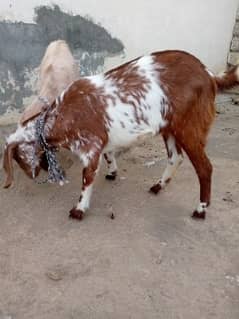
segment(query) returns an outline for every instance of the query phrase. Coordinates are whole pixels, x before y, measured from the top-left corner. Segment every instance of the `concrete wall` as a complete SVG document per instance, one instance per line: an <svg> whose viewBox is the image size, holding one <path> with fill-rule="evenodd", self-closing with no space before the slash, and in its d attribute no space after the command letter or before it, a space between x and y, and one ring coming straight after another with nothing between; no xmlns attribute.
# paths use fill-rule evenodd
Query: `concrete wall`
<svg viewBox="0 0 239 319"><path fill-rule="evenodd" d="M231 65L235 65L239 63L239 10L238 8L236 18L236 22L234 27L232 39L230 50L230 52L228 56L228 64Z"/></svg>
<svg viewBox="0 0 239 319"><path fill-rule="evenodd" d="M46 8L50 1L40 0L0 0L0 17L1 21L0 27L0 48L0 115L5 115L0 117L0 122L7 119L14 120L8 116L13 115L27 103L34 92L37 65L39 64L45 48L50 41L59 38L64 38L69 42L74 54L81 66L81 74L90 74L102 71L137 56L157 50L170 49L184 49L196 55L210 68L215 71L219 71L225 67L235 21L238 0L124 0L119 1L107 0L56 0L57 8ZM8 113L6 118L7 109L15 112ZM90 16L90 21L84 18Z"/></svg>

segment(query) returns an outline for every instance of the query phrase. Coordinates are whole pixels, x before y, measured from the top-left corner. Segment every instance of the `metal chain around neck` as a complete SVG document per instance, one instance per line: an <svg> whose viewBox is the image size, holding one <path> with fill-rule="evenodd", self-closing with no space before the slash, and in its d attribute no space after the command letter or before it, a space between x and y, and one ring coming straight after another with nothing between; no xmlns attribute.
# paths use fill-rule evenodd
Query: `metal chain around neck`
<svg viewBox="0 0 239 319"><path fill-rule="evenodd" d="M36 157L36 153L39 146L44 150L48 164L48 175L47 179L41 182L36 183L41 184L48 182L53 183L60 183L60 185L65 182L65 178L64 173L59 164L56 155L56 149L48 144L45 137L44 132L44 128L45 124L46 116L50 109L51 105L46 97L41 97L37 98L44 103L47 107L39 116L36 120L35 125L35 142L32 167L33 178L35 179L35 171L37 158Z"/></svg>

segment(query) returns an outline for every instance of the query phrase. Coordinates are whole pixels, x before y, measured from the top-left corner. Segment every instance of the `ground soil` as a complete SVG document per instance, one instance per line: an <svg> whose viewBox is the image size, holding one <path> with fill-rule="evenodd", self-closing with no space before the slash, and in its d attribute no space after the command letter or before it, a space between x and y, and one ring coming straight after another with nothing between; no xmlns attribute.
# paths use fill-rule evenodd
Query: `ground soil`
<svg viewBox="0 0 239 319"><path fill-rule="evenodd" d="M208 153L214 167L212 203L205 221L195 221L189 217L199 200L199 190L197 178L189 161L186 157L176 176L167 187L157 197L148 193L148 189L162 174L166 161L165 150L160 137L156 137L122 154L118 159L119 169L119 178L114 182L103 179L107 168L103 165L95 186L90 210L81 222L68 219L68 212L79 198L81 179L81 165L64 155L63 161L70 183L63 187L52 185L38 185L29 180L16 166L14 186L8 190L0 189L0 318L9 319L136 319L239 319L239 107L230 103L230 96L223 96L219 99L217 117L209 138ZM14 127L1 127L0 132L1 145L5 137ZM2 183L4 174L1 169L0 176ZM115 216L114 221L109 217L113 212Z"/></svg>

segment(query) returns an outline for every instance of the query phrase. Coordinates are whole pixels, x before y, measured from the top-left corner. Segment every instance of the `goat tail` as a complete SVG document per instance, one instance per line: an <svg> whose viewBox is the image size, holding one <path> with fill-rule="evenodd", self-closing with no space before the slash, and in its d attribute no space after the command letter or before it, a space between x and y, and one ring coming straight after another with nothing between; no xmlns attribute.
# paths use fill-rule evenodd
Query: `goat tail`
<svg viewBox="0 0 239 319"><path fill-rule="evenodd" d="M222 92L225 90L230 89L237 85L239 85L239 65L235 66L229 70L224 72L221 76L214 76L214 80L215 80L218 91L218 92Z"/></svg>

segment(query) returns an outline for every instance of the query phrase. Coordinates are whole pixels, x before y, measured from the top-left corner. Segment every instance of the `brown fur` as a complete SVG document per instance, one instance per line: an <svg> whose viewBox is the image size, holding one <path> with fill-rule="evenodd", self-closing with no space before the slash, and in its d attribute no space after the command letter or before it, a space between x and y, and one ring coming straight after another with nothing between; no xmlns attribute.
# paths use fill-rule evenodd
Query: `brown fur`
<svg viewBox="0 0 239 319"><path fill-rule="evenodd" d="M238 82L238 78L237 73L238 66L235 66L230 69L230 70L223 74L223 76L219 77L215 77L215 79L217 86L219 92L221 92L227 89L230 89L239 84Z"/></svg>
<svg viewBox="0 0 239 319"><path fill-rule="evenodd" d="M14 155L15 148L17 147L17 143L12 143L5 148L3 159L3 167L5 171L6 173L7 171L7 177L4 184L4 188L8 188L12 184L13 178L13 164L12 159Z"/></svg>

